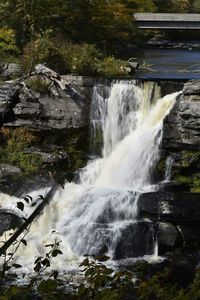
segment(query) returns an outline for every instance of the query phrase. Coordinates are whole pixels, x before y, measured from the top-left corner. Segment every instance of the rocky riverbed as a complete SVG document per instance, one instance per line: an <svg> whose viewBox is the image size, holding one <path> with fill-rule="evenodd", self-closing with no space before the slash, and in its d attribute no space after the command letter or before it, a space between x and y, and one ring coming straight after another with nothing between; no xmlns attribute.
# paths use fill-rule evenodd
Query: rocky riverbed
<svg viewBox="0 0 200 300"><path fill-rule="evenodd" d="M40 65L33 74L25 78L5 81L0 84L0 108L1 134L3 154L0 166L0 191L21 197L37 188L42 188L52 184L52 171L59 169L59 176L71 180L76 170L84 165L89 153L89 115L94 85L98 82L103 86L111 84L109 80L70 75L62 76ZM158 191L141 194L138 203L139 218L141 221L126 228L123 236L127 239L122 238L116 248L115 259L132 258L134 249L133 233L137 232L138 240L145 253L147 246L142 244L141 233L157 236L158 253L167 257L178 251L185 251L184 258L177 258L178 264L185 259L190 266L190 258L187 259L189 251L194 251L192 266L193 270L198 260L198 253L200 238L200 232L198 228L200 223L200 99L200 80L190 81L186 83L179 82L159 82L163 95L182 89L173 108L164 120L162 144L161 145L162 154L152 177L152 182L158 186ZM19 132L27 138L27 133L31 133L30 144L25 144L16 149L21 151L22 159L27 160L25 164L5 152L11 150L9 143L22 143L12 133L22 127L25 132ZM19 225L19 220L9 212L2 211L2 220L6 220L2 230ZM37 167L32 170L27 167L33 163ZM102 88L102 93L106 92L106 88Z"/></svg>

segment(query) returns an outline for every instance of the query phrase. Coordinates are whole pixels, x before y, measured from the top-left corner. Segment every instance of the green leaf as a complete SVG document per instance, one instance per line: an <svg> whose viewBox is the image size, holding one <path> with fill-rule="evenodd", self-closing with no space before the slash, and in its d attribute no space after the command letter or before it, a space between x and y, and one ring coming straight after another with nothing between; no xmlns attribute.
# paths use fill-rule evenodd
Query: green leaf
<svg viewBox="0 0 200 300"><path fill-rule="evenodd" d="M45 266L48 267L50 266L50 262L49 259L46 258L40 262Z"/></svg>
<svg viewBox="0 0 200 300"><path fill-rule="evenodd" d="M58 271L54 271L52 275L54 278L56 280L58 276Z"/></svg>
<svg viewBox="0 0 200 300"><path fill-rule="evenodd" d="M85 258L79 266L81 267L82 266L88 266L89 262L89 259L87 258Z"/></svg>
<svg viewBox="0 0 200 300"><path fill-rule="evenodd" d="M11 269L11 266L4 265L3 267L4 271L7 271Z"/></svg>
<svg viewBox="0 0 200 300"><path fill-rule="evenodd" d="M35 265L34 270L34 271L38 273L40 271L41 267L41 263L39 262Z"/></svg>
<svg viewBox="0 0 200 300"><path fill-rule="evenodd" d="M95 256L95 259L101 262L104 262L109 260L111 258L105 255L103 256Z"/></svg>
<svg viewBox="0 0 200 300"><path fill-rule="evenodd" d="M22 267L22 265L18 264L13 264L12 266L17 269Z"/></svg>
<svg viewBox="0 0 200 300"><path fill-rule="evenodd" d="M26 247L27 245L27 241L24 239L22 239L21 241Z"/></svg>
<svg viewBox="0 0 200 300"><path fill-rule="evenodd" d="M61 250L57 249L52 251L52 256L55 257L60 254L63 254Z"/></svg>
<svg viewBox="0 0 200 300"><path fill-rule="evenodd" d="M53 247L55 245L53 244L49 244L45 245L45 247Z"/></svg>
<svg viewBox="0 0 200 300"><path fill-rule="evenodd" d="M33 200L33 198L31 196L27 195L23 198L29 205L29 202Z"/></svg>
<svg viewBox="0 0 200 300"><path fill-rule="evenodd" d="M37 264L40 260L41 262L42 257L41 256L39 257L35 260L34 264Z"/></svg>
<svg viewBox="0 0 200 300"><path fill-rule="evenodd" d="M17 202L17 208L21 210L22 212L24 209L24 203L22 202Z"/></svg>

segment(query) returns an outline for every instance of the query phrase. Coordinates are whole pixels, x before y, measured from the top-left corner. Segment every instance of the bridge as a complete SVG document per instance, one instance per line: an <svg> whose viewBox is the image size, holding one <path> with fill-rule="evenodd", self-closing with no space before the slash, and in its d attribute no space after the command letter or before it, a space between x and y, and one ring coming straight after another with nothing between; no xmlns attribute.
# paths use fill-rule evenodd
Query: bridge
<svg viewBox="0 0 200 300"><path fill-rule="evenodd" d="M192 14L172 13L134 13L134 18L137 24L140 29L151 30L200 30L200 14Z"/></svg>

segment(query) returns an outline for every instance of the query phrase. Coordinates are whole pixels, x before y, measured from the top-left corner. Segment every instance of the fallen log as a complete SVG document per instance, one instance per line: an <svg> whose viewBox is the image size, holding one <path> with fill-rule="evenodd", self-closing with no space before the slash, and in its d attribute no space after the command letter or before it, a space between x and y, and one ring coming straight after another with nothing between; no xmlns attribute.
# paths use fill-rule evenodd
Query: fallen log
<svg viewBox="0 0 200 300"><path fill-rule="evenodd" d="M37 207L34 211L17 230L4 244L0 249L0 256L6 253L7 249L12 245L23 232L23 231L27 229L27 228L42 211L44 208L54 196L60 185L59 183L55 183L53 186L43 199L42 201Z"/></svg>

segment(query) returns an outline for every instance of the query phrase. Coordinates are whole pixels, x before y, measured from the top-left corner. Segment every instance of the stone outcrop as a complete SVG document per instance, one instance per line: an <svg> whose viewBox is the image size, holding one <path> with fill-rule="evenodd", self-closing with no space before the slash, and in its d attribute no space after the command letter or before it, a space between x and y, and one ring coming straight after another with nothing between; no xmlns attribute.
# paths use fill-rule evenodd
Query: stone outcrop
<svg viewBox="0 0 200 300"><path fill-rule="evenodd" d="M64 130L74 128L82 128L88 125L88 119L89 113L88 113L90 101L90 92L86 94L86 88L79 85L74 84L72 79L61 78L57 74L57 78L53 77L49 70L41 69L40 73L38 67L33 75L22 81L17 86L12 83L7 83L1 86L0 85L0 90L4 91L5 96L2 100L2 111L6 111L10 115L10 119L2 120L4 126L9 127L20 127L22 126L32 130L42 131L57 130ZM11 104L10 103L14 96L10 93L8 93L10 88L11 92L10 84L14 85L13 92L17 90L18 92L18 100Z"/></svg>
<svg viewBox="0 0 200 300"><path fill-rule="evenodd" d="M7 80L15 78L22 76L22 66L21 68L20 64L14 63L5 63L1 62L0 65L0 78Z"/></svg>
<svg viewBox="0 0 200 300"><path fill-rule="evenodd" d="M18 94L18 87L12 82L2 82L4 83L0 84L0 121L1 123L8 118L12 119L13 116L12 109L16 103L17 102Z"/></svg>
<svg viewBox="0 0 200 300"><path fill-rule="evenodd" d="M176 104L170 113L165 119L164 122L163 145L163 149L177 150L200 150L200 81L190 81L185 84L182 93L179 97Z"/></svg>
<svg viewBox="0 0 200 300"><path fill-rule="evenodd" d="M186 193L176 192L172 193L168 192L152 192L150 193L145 193L140 196L138 204L139 208L139 213L140 217L146 217L154 221L169 222L173 224L196 224L200 223L200 195L197 193L190 193L184 192Z"/></svg>

